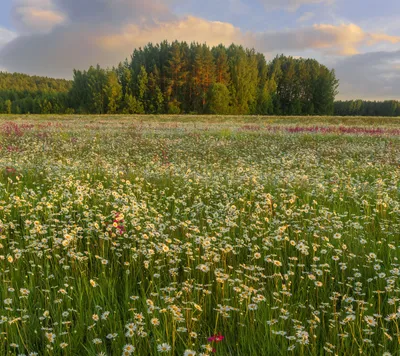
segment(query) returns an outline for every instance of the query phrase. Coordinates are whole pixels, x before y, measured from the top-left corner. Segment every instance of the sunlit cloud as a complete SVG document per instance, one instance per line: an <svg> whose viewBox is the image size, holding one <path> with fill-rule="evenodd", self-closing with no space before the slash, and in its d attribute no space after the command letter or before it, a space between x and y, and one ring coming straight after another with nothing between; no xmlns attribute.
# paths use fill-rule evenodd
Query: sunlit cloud
<svg viewBox="0 0 400 356"><path fill-rule="evenodd" d="M54 27L63 23L67 20L67 16L56 8L52 1L48 0L19 0L14 2L12 11L13 21L19 32L25 34L50 32Z"/></svg>

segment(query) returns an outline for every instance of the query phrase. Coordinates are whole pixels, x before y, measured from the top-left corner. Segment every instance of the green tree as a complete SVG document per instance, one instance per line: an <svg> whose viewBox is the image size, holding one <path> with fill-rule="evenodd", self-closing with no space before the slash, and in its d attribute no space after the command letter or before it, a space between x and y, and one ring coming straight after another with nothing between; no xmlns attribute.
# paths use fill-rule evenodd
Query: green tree
<svg viewBox="0 0 400 356"><path fill-rule="evenodd" d="M7 99L9 100L6 100L4 104L5 108L5 113L7 114L11 114L12 112L12 104L11 100Z"/></svg>
<svg viewBox="0 0 400 356"><path fill-rule="evenodd" d="M168 83L166 89L166 96L171 107L176 107L180 108L182 100L185 96L184 89L187 83L188 75L189 75L188 68L188 47L185 42L181 43L175 41L171 46L169 58L166 65L166 71L168 78Z"/></svg>
<svg viewBox="0 0 400 356"><path fill-rule="evenodd" d="M210 86L208 93L207 104L207 113L211 114L215 114L222 115L230 113L230 93L227 87L222 83L215 83Z"/></svg>
<svg viewBox="0 0 400 356"><path fill-rule="evenodd" d="M142 102L140 101L135 97L130 94L126 94L125 97L124 101L125 105L123 111L124 114L144 114L145 112Z"/></svg>
<svg viewBox="0 0 400 356"><path fill-rule="evenodd" d="M137 76L135 90L135 95L138 101L142 104L143 108L147 109L148 103L148 77L147 72L143 64L140 68L139 74Z"/></svg>
<svg viewBox="0 0 400 356"><path fill-rule="evenodd" d="M246 50L241 46L231 45L228 50L229 61L231 77L231 81L230 90L235 114L249 114L252 106L256 99L257 93L258 72L257 67L257 62L254 50Z"/></svg>
<svg viewBox="0 0 400 356"><path fill-rule="evenodd" d="M170 42L164 41L159 44L149 44L142 48L135 49L130 60L126 60L113 69L104 69L99 66L91 67L86 71L74 71L73 81L60 80L19 74L0 73L0 101L1 111L9 111L6 101L11 101L11 112L24 114L45 112L60 113L70 112L99 114L124 112L129 113L206 113L217 103L221 103L225 113L226 101L229 97L229 113L234 114L330 114L334 111L344 114L375 115L400 115L400 106L397 101L375 102L354 101L334 104L338 83L334 72L314 60L279 56L269 63L262 54L233 44L228 48L222 45L211 48L205 44L193 43L189 46L186 42ZM213 84L223 84L229 91L229 95L225 95L223 100L217 96L225 90ZM209 105L208 100L214 100Z"/></svg>
<svg viewBox="0 0 400 356"><path fill-rule="evenodd" d="M215 63L215 79L217 83L221 83L228 87L230 84L230 74L228 60L227 49L222 45L218 45L220 46L215 47L212 49L212 53L214 57Z"/></svg>
<svg viewBox="0 0 400 356"><path fill-rule="evenodd" d="M159 85L160 81L160 73L157 66L154 64L153 71L149 74L148 87L148 94L149 100L148 112L154 114L160 114L164 112L164 98L163 94Z"/></svg>
<svg viewBox="0 0 400 356"><path fill-rule="evenodd" d="M118 112L122 95L122 87L118 80L118 77L115 71L109 71L107 74L107 82L105 90L106 91L107 103L107 113L110 114L115 114Z"/></svg>
<svg viewBox="0 0 400 356"><path fill-rule="evenodd" d="M90 111L96 114L104 114L106 111L106 101L107 79L107 74L105 70L101 68L98 64L97 67L90 67L87 73L87 80L90 100L89 105Z"/></svg>

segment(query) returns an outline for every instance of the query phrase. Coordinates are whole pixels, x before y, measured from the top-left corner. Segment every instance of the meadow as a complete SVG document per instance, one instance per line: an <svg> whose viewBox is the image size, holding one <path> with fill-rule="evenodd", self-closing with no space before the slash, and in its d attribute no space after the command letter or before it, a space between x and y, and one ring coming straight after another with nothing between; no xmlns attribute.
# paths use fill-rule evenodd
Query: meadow
<svg viewBox="0 0 400 356"><path fill-rule="evenodd" d="M400 118L271 117L119 116L61 117L51 116L0 116L0 355L186 355L400 355L400 240Z"/></svg>

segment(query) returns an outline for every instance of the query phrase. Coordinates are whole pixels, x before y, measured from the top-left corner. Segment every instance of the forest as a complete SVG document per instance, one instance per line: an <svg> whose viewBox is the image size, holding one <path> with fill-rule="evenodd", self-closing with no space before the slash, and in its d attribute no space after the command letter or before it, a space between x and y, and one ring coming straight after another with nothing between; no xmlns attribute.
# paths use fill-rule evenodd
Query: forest
<svg viewBox="0 0 400 356"><path fill-rule="evenodd" d="M335 98L338 93L338 82L334 71L312 59L296 58L280 55L268 62L262 53L233 44L228 47L221 45L211 48L205 44L180 42L176 41L171 43L165 41L157 45L149 44L143 48L135 49L131 57L112 68L102 68L98 65L92 66L87 70L73 70L73 81L18 74L0 73L0 112L11 114L73 114L219 114L242 115L366 115L393 116L400 115L400 105L398 101L377 102L353 101L335 102Z"/></svg>
<svg viewBox="0 0 400 356"><path fill-rule="evenodd" d="M69 92L72 87L72 82L64 79L57 79L35 76L30 76L25 74L17 73L12 74L8 73L0 72L0 112L8 114L26 114L30 113L35 114L66 113L70 113L69 104Z"/></svg>
<svg viewBox="0 0 400 356"><path fill-rule="evenodd" d="M348 101L336 101L334 104L334 114L338 116L388 116L386 117L400 116L400 102L395 100L377 101L350 100Z"/></svg>

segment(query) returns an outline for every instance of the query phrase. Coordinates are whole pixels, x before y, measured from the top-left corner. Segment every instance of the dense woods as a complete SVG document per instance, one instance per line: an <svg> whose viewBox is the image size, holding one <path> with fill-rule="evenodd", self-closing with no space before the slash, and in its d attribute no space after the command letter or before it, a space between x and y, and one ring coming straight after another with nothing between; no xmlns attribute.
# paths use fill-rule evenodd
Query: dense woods
<svg viewBox="0 0 400 356"><path fill-rule="evenodd" d="M135 114L148 113L157 114L161 113L178 114L182 113L215 114L304 114L332 114L337 82L334 72L314 60L279 56L268 64L263 54L233 44L228 48L221 45L211 48L204 44L179 42L164 42L155 46L150 44L143 48L135 50L130 60L119 64L116 68L106 70L99 67L92 67L85 71L74 71L74 79L70 95L72 108L78 113L118 113Z"/></svg>
<svg viewBox="0 0 400 356"><path fill-rule="evenodd" d="M339 101L335 102L334 107L334 111L335 115L342 116L386 116L390 117L395 116L400 116L400 102L394 100L380 101L382 102L376 101L351 100L349 101Z"/></svg>
<svg viewBox="0 0 400 356"><path fill-rule="evenodd" d="M7 113L23 114L28 113L43 114L50 113L66 113L72 111L68 109L69 103L69 92L72 86L72 82L64 79L55 79L37 76L33 76L17 73L12 74L0 72L0 113Z"/></svg>
<svg viewBox="0 0 400 356"><path fill-rule="evenodd" d="M84 71L74 70L73 81L60 80L15 74L2 73L0 77L0 112L25 114L25 113L138 114L146 113L159 114L165 113L172 114L271 114L294 115L333 114L333 108L338 82L333 71L311 59L297 59L281 55L268 63L263 54L233 44L228 47L221 45L211 48L205 44L178 42L169 43L165 41L156 45L150 44L133 52L131 58L110 69L106 69L96 66Z"/></svg>
<svg viewBox="0 0 400 356"><path fill-rule="evenodd" d="M116 67L106 69L96 66L84 71L74 70L72 81L19 74L0 73L0 112L20 114L76 113L83 114L145 114L222 114L243 115L247 114L268 115L341 115L395 116L400 114L400 103L396 101L372 102L359 100L334 102L338 86L334 71L312 59L300 59L279 55L268 63L263 54L233 44L228 47L221 45L211 48L205 44L178 42L169 43L165 41L156 45L149 44L143 48L135 49L129 61L125 60Z"/></svg>

